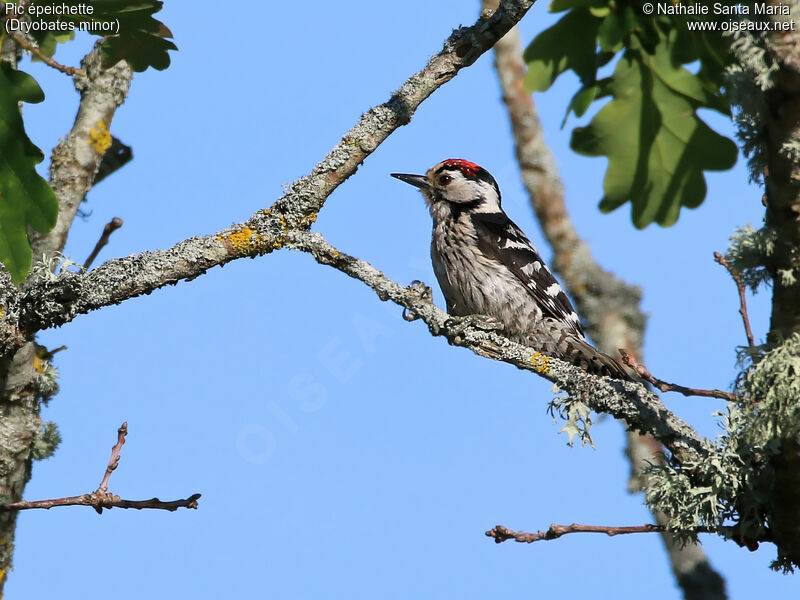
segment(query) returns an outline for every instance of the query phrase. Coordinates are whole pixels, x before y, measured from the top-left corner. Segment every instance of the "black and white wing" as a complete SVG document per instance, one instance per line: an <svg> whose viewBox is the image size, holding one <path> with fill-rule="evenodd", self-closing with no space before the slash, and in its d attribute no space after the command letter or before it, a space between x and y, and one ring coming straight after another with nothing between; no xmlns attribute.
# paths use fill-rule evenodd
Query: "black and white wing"
<svg viewBox="0 0 800 600"><path fill-rule="evenodd" d="M525 286L542 309L544 317L550 317L562 322L580 338L585 338L579 318L566 294L542 260L535 248L520 229L503 212L497 213L476 213L471 216L477 235L479 247L483 254L499 262L512 272Z"/></svg>

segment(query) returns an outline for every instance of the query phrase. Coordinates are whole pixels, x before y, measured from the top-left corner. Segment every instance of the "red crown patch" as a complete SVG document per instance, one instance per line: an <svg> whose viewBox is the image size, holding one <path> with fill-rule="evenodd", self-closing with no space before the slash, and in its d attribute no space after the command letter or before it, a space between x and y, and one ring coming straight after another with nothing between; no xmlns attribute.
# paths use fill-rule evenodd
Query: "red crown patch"
<svg viewBox="0 0 800 600"><path fill-rule="evenodd" d="M442 162L443 166L451 167L459 169L465 176L472 178L476 178L479 172L483 171L484 169L478 165L465 159L448 159Z"/></svg>

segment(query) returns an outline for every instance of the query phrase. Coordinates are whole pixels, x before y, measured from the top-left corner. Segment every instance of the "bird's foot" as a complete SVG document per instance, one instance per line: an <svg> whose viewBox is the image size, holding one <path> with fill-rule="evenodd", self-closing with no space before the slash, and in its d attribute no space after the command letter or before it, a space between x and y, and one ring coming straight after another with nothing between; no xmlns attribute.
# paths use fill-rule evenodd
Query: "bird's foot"
<svg viewBox="0 0 800 600"><path fill-rule="evenodd" d="M481 314L470 314L472 315L450 317L445 323L445 326L449 331L448 339L452 342L458 342L467 328L472 327L484 331L502 331L504 328L503 324L495 317Z"/></svg>
<svg viewBox="0 0 800 600"><path fill-rule="evenodd" d="M419 297L421 301L428 303L432 303L433 300L432 289L423 282L418 280L413 280L407 289ZM407 308L404 308L403 313L403 318L408 321L418 320L419 316L411 310Z"/></svg>

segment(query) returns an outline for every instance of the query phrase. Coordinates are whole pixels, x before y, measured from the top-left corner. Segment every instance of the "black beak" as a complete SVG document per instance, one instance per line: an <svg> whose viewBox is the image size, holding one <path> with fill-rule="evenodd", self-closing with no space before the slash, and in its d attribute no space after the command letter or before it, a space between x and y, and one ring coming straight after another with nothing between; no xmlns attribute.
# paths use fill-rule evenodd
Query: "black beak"
<svg viewBox="0 0 800 600"><path fill-rule="evenodd" d="M421 189L426 189L430 187L426 177L423 175L410 174L396 173L391 173L391 176L396 178L409 184Z"/></svg>

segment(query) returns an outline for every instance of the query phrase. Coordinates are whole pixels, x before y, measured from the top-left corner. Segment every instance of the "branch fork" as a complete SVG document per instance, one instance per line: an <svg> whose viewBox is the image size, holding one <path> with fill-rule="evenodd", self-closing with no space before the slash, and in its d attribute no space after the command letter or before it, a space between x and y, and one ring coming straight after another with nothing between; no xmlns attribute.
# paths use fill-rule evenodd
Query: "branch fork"
<svg viewBox="0 0 800 600"><path fill-rule="evenodd" d="M108 492L108 485L110 477L119 464L121 450L126 440L127 433L127 421L119 427L117 441L112 448L111 455L103 477L97 490L90 493L74 496L34 501L20 501L0 505L0 511L17 511L33 509L48 509L59 506L89 506L93 508L101 515L104 509L118 508L155 509L174 511L180 508L197 508L201 494L196 493L185 499L169 501L162 501L155 497L147 500L126 500L115 494Z"/></svg>

